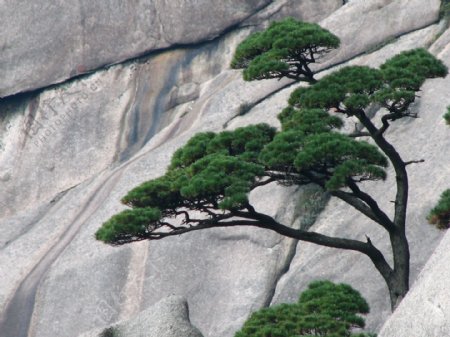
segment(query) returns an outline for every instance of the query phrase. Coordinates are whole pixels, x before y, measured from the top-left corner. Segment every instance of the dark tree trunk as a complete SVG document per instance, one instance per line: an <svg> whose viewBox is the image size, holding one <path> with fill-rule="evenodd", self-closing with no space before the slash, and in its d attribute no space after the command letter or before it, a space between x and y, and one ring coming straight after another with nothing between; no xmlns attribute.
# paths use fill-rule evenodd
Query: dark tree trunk
<svg viewBox="0 0 450 337"><path fill-rule="evenodd" d="M392 276L388 282L387 281L389 290L392 310L394 310L398 305L409 290L410 259L409 245L404 231L397 233L390 234L391 247L393 252L394 268Z"/></svg>
<svg viewBox="0 0 450 337"><path fill-rule="evenodd" d="M375 127L365 113L360 111L356 116L364 126L380 149L389 159L392 164L395 171L396 185L397 190L396 192L393 223L394 227L389 231L391 247L393 256L393 271L391 276L385 279L389 289L392 310L395 309L409 290L410 257L409 246L405 233L406 223L406 217L409 187L406 165L400 155L393 146L384 137L383 132ZM389 125L387 124L384 129L385 132Z"/></svg>

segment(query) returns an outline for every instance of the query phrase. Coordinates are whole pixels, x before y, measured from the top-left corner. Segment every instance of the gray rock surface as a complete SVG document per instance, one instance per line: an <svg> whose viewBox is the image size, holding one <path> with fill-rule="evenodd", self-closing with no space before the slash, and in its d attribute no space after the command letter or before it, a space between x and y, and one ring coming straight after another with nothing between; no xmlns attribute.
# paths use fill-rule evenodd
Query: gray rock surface
<svg viewBox="0 0 450 337"><path fill-rule="evenodd" d="M55 89L49 89L37 96L27 97L19 103L15 100L4 100L0 105L5 132L0 135L0 176L4 177L1 182L4 193L0 196L0 204L6 205L0 209L0 217L28 209L59 197L59 193L70 189L106 169L114 163L119 163L129 158L178 114L182 114L189 109L189 102L199 96L199 84L209 80L227 68L231 45L236 38L231 37L220 42L193 49L185 49L156 55L141 62L115 66L88 76L80 80L71 81ZM214 58L208 57L212 53Z"/></svg>
<svg viewBox="0 0 450 337"><path fill-rule="evenodd" d="M292 87L271 94L289 83L282 81L242 82L240 72L227 70L234 47L255 25L265 25L267 19L279 17L292 10L297 15L326 18L324 22L343 32L346 43L362 51L375 46L379 41L423 27L428 27L402 37L381 49L351 61L360 64L378 65L382 59L408 48L429 45L442 27L429 24L435 20L435 0L419 5L417 1L352 1L331 15L318 12L324 9L333 11L340 6L336 1L304 1L288 2L279 0L258 13L257 8L241 11L222 2L237 23L250 13L257 13L237 29L212 42L158 53L111 67L32 94L19 95L0 101L0 269L0 326L5 316L22 325L23 311L8 311L9 303L24 304L33 314L28 337L71 337L90 330L132 318L144 309L171 295L181 296L189 301L191 322L207 337L231 337L252 311L268 304L294 300L312 278L325 278L351 283L369 299L372 311L368 319L371 328L377 329L389 314L386 289L368 261L359 256L294 242L265 231L256 229L210 230L154 242L143 242L115 249L95 241L93 235L103 221L124 208L118 201L131 187L163 174L172 153L196 132L221 130L263 121L276 124L276 115L285 104ZM450 102L445 91L449 84L448 79L428 81L415 108L422 118L403 122L389 135L407 159L426 159L425 163L411 167L410 237L413 251L413 276L417 274L440 239L441 233L426 225L424 218L448 180L449 158L441 152L449 146L448 130L441 116ZM316 214L304 204L325 201L313 190L297 190L275 187L262 189L251 196L260 209L293 226L310 225ZM372 231L368 222L335 201L331 201L315 225L318 230L360 238L367 234L384 249L382 232ZM448 63L448 32L430 48ZM197 17L195 22L194 33L206 29L202 34L208 38L219 34L207 25L209 18ZM368 190L382 199L393 192L390 180L386 184L368 185ZM365 15L368 26L357 26L358 39L351 40L351 22L360 22ZM252 104L265 99L243 116L237 116L242 104ZM134 55L133 47L122 45L123 59ZM124 34L120 20L109 34ZM331 62L339 62L356 54L338 54ZM388 10L395 10L400 22L395 22ZM26 71L17 61L17 76ZM54 60L54 69L66 69ZM103 35L95 37L108 44L108 39ZM96 58L91 49L85 58ZM373 38L374 29L384 34ZM23 56L33 59L38 53ZM16 78L13 85L24 84ZM346 27L334 24L340 20ZM390 207L388 199L382 206Z"/></svg>
<svg viewBox="0 0 450 337"><path fill-rule="evenodd" d="M341 47L335 52L331 53L330 57L323 61L319 68L328 67L333 64L345 61L369 50L373 50L389 41L409 32L422 28L437 22L439 17L440 0L430 0L425 3L420 0L372 0L370 1L351 1L337 10L336 12L321 21L321 25L328 29L339 37L341 41Z"/></svg>
<svg viewBox="0 0 450 337"><path fill-rule="evenodd" d="M133 319L115 324L109 328L113 331L120 337L203 337L199 330L192 326L189 320L189 313L188 304L185 299L179 296L172 296L164 299L149 308L144 310L137 315ZM100 335L98 330L80 335L79 337L99 337Z"/></svg>
<svg viewBox="0 0 450 337"><path fill-rule="evenodd" d="M230 0L218 1L142 0L130 2L112 0L96 2L85 0L76 2L36 0L31 2L25 1L12 2L0 1L0 20L2 27L0 34L0 71L2 78L0 85L0 97L47 86L96 69L104 65L112 64L135 57L150 51L182 44L193 44L212 39L256 12L264 6L270 3L270 0L248 0L244 1Z"/></svg>
<svg viewBox="0 0 450 337"><path fill-rule="evenodd" d="M278 20L288 16L294 17L304 21L313 22L318 22L324 19L343 5L342 0L296 0L298 1L283 0L273 1L273 2L265 8L257 13L252 17L244 22L243 25L263 23L267 24L267 20Z"/></svg>

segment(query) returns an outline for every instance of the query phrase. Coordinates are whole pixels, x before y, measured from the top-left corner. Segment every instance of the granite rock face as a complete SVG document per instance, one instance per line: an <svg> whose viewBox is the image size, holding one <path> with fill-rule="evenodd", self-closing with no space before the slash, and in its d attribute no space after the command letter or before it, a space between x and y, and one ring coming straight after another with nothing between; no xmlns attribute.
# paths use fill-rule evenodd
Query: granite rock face
<svg viewBox="0 0 450 337"><path fill-rule="evenodd" d="M4 191L0 197L0 203L6 205L0 211L0 216L26 211L29 207L58 198L59 193L67 190L92 177L110 166L127 160L177 115L188 111L190 102L199 97L199 85L217 75L227 67L233 38L225 39L221 42L194 49L185 49L156 55L141 61L125 65L119 65L97 72L82 79L71 81L54 89L48 89L38 95L27 95L20 99L11 99L0 102L5 130L1 135L2 153L0 160L0 175ZM215 58L208 57L213 53Z"/></svg>
<svg viewBox="0 0 450 337"><path fill-rule="evenodd" d="M288 16L294 17L304 21L317 22L327 17L329 14L334 12L344 4L341 0L303 0L297 1L279 0L273 2L265 8L243 23L245 25L251 24L268 23L267 20L278 20Z"/></svg>
<svg viewBox="0 0 450 337"><path fill-rule="evenodd" d="M152 47L151 36L141 19L153 11L133 13L143 2L120 4L87 4L86 18L99 17L77 23L92 30L85 37L83 58L90 61L90 66L71 73L78 62L76 49L72 59L54 60L38 66L33 63L43 55L60 54L44 43L36 44L43 48L8 59L15 64L15 77L5 76L14 92L51 84L102 65L130 58L150 49L186 43L195 45L154 53L52 86L43 91L9 97L0 101L0 281L0 331L8 337L70 337L132 319L142 311L173 295L186 299L190 307L189 319L205 337L231 337L252 311L269 304L295 300L311 279L323 278L350 283L368 298L372 311L368 318L370 329L377 330L389 315L387 291L369 261L360 256L296 242L263 230L241 228L234 231L219 229L193 233L156 242L143 242L121 247L110 247L95 241L93 235L101 224L124 207L119 201L124 194L138 184L163 174L173 152L197 132L231 129L252 123L265 122L277 125L276 115L284 107L292 89L287 81L242 82L240 71L229 70L228 66L235 47L249 32L287 14L319 20L343 38L343 44L352 50L348 53L338 52L322 67L327 67L368 51L350 63L377 66L385 59L403 50L420 46L428 48L449 64L448 30L430 47L444 27L436 24L438 3L433 0L426 4L413 1L351 1L344 6L335 0L272 1L250 1L211 3L183 2L184 6L202 5L205 11L216 6L209 16L201 11L192 14L178 2L160 1L151 3L164 11L160 33L163 46ZM448 79L427 81L414 108L421 118L402 122L388 134L406 160L425 159L425 163L411 167L411 196L408 233L413 253L413 278L417 275L443 234L424 223L426 214L448 183L449 157L442 154L450 145L449 129L441 117L450 101L445 91L449 86ZM250 196L257 208L292 226L311 226L326 200L317 190L266 186ZM332 199L314 225L318 231L361 239L368 235L385 251L384 234L372 229L368 221ZM389 180L384 184L366 185L369 192L385 201L382 205L389 209L393 183ZM38 84L19 79L31 66L41 73ZM236 25L252 14L243 24L213 41L194 44L217 35L231 25ZM35 4L23 10L24 16L32 17L31 10L51 10L53 5ZM124 12L136 27L124 29L120 18ZM244 117L238 113L243 105L257 104ZM180 14L177 5L187 12L176 28L174 24ZM118 36L125 36L128 44L109 43ZM392 42L375 52L369 51L380 42ZM173 327L187 326L187 320L175 321ZM399 21L387 14L396 9ZM104 9L121 7L114 15ZM171 308L176 311L184 306L177 302ZM370 25L352 25L365 19ZM44 34L36 31L30 23L30 34ZM77 13L78 3L69 5ZM139 41L143 33L148 44ZM4 20L12 20L1 10ZM60 27L57 20L52 29Z"/></svg>
<svg viewBox="0 0 450 337"><path fill-rule="evenodd" d="M32 2L22 1L12 3L7 1L0 1L0 20L2 27L0 34L0 71L2 78L0 85L0 97L47 86L96 69L105 65L117 63L140 55L147 52L172 46L193 44L213 39L229 28L237 24L271 2L270 0L254 0L238 1L234 0L216 1L205 0L191 1L142 0L130 2L112 0L96 2L86 0L74 2L37 0Z"/></svg>

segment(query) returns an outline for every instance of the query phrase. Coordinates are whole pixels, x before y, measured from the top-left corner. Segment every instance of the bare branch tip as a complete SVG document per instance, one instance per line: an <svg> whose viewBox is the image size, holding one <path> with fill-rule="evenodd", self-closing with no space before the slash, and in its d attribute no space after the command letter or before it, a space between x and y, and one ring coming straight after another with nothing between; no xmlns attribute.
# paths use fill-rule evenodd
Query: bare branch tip
<svg viewBox="0 0 450 337"><path fill-rule="evenodd" d="M421 160L414 160L406 162L405 161L405 166L412 164L421 163L425 162L425 160L423 159L419 159Z"/></svg>

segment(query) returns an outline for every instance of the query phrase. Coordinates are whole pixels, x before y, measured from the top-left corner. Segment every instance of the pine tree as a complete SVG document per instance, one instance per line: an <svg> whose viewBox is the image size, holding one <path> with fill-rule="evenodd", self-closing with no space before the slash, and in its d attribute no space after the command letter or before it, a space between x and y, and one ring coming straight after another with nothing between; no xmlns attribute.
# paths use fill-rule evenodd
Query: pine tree
<svg viewBox="0 0 450 337"><path fill-rule="evenodd" d="M404 161L394 147L385 137L385 133L393 122L400 119L416 117L409 108L416 98L416 93L427 78L440 77L447 75L447 68L424 49L416 49L401 53L388 60L378 69L362 66L347 66L316 81L308 65L339 44L338 38L316 25L297 22L291 18L272 24L266 31L252 35L238 47L231 66L244 68L244 78L248 80L277 77L288 77L311 84L293 91L288 106L278 115L282 126L280 132L265 124L254 125L218 133L209 132L197 134L175 153L165 175L144 183L130 191L121 201L131 208L111 217L96 233L97 239L113 245L148 239L153 240L212 227L254 226L271 230L288 237L329 247L361 252L369 258L384 279L389 291L393 309L409 290L409 248L405 232L408 195L408 178L406 166L418 161ZM357 240L289 227L258 211L250 203L248 197L250 191L274 182L287 186L316 184L362 213L388 233L393 256L393 266L389 264L383 254L369 239ZM360 187L362 181L380 181L385 179L387 165L393 165L397 187L393 218L381 209L377 201ZM361 125L361 130L346 134L339 130L343 123L339 116L355 117ZM379 125L369 118L368 109L373 106L383 107L374 118L380 120ZM373 144L366 142L370 137ZM193 216L189 211L196 211Z"/></svg>

